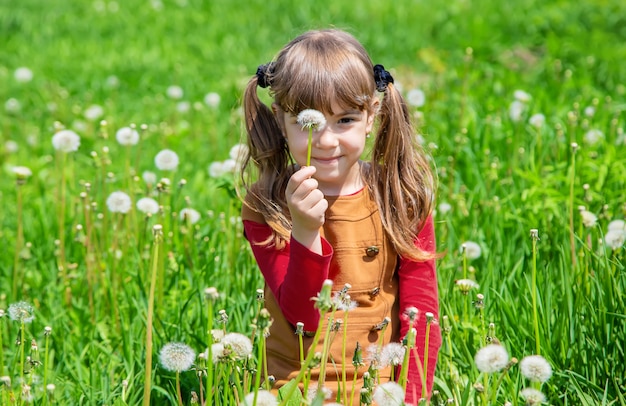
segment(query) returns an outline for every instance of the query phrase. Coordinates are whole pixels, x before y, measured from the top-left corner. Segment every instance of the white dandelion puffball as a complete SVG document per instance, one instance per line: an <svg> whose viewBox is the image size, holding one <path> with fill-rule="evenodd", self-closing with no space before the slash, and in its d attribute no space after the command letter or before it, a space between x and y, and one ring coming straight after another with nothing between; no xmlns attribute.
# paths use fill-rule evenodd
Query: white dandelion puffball
<svg viewBox="0 0 626 406"><path fill-rule="evenodd" d="M13 173L19 178L24 179L29 177L32 176L32 172L30 168L23 166L15 166L11 168Z"/></svg>
<svg viewBox="0 0 626 406"><path fill-rule="evenodd" d="M167 370L175 372L182 372L190 369L195 361L196 355L193 349L184 343L174 342L165 345L160 352L159 357L161 365Z"/></svg>
<svg viewBox="0 0 626 406"><path fill-rule="evenodd" d="M142 178L146 184L151 185L152 185L156 184L157 180L157 176L154 172L148 171L144 171L142 174Z"/></svg>
<svg viewBox="0 0 626 406"><path fill-rule="evenodd" d="M104 114L104 110L102 106L98 105L90 105L84 112L84 117L89 121L95 121L101 118Z"/></svg>
<svg viewBox="0 0 626 406"><path fill-rule="evenodd" d="M238 162L242 162L245 157L248 154L249 150L248 146L246 144L238 143L240 144L236 144L230 149L229 153L229 157L234 160Z"/></svg>
<svg viewBox="0 0 626 406"><path fill-rule="evenodd" d="M525 103L529 103L532 98L530 94L525 91L521 90L518 90L514 91L514 96L515 100Z"/></svg>
<svg viewBox="0 0 626 406"><path fill-rule="evenodd" d="M540 391L536 389L532 388L523 388L520 393L526 401L526 405L532 406L541 404L545 402L546 398L544 394Z"/></svg>
<svg viewBox="0 0 626 406"><path fill-rule="evenodd" d="M540 113L539 113L532 115L529 119L529 124L536 128L540 128L544 126L546 119L544 115Z"/></svg>
<svg viewBox="0 0 626 406"><path fill-rule="evenodd" d="M251 354L253 348L251 340L246 336L242 334L232 332L234 333L229 333L224 336L221 341L225 348L230 348L234 354L237 359L244 359L248 358Z"/></svg>
<svg viewBox="0 0 626 406"><path fill-rule="evenodd" d="M169 98L174 99L180 99L183 97L184 93L183 89L179 86L175 85L171 85L166 89L166 93Z"/></svg>
<svg viewBox="0 0 626 406"><path fill-rule="evenodd" d="M18 82L23 83L30 82L33 78L33 74L32 70L26 67L18 67L14 72L14 79Z"/></svg>
<svg viewBox="0 0 626 406"><path fill-rule="evenodd" d="M190 102L186 101L181 101L176 104L176 110L180 113L186 113L190 111L191 110L191 106Z"/></svg>
<svg viewBox="0 0 626 406"><path fill-rule="evenodd" d="M18 151L19 149L19 145L16 141L12 140L7 140L4 145L5 152L10 153L14 153Z"/></svg>
<svg viewBox="0 0 626 406"><path fill-rule="evenodd" d="M439 204L438 209L439 213L444 214L445 214L451 211L452 207L449 203L445 202L443 202Z"/></svg>
<svg viewBox="0 0 626 406"><path fill-rule="evenodd" d="M106 204L109 210L114 213L120 213L124 214L129 212L132 206L131 199L129 195L123 192L119 191L115 191L110 194L106 200Z"/></svg>
<svg viewBox="0 0 626 406"><path fill-rule="evenodd" d="M625 244L626 240L626 231L622 230L613 229L608 231L605 235L605 244L613 250L617 250L621 248Z"/></svg>
<svg viewBox="0 0 626 406"><path fill-rule="evenodd" d="M139 211L143 213L150 214L157 214L160 208L157 201L153 199L148 197L144 197L137 201L136 206Z"/></svg>
<svg viewBox="0 0 626 406"><path fill-rule="evenodd" d="M240 404L240 406L254 406L252 405L261 406L274 406L279 404L276 398L270 391L264 390L259 390L256 395L257 399L256 398L256 403L254 403L255 393L253 392L247 394L244 399Z"/></svg>
<svg viewBox="0 0 626 406"><path fill-rule="evenodd" d="M592 129L588 131L587 131L584 136L584 140L587 144L591 145L595 145L596 144L604 139L604 133L600 130L596 129Z"/></svg>
<svg viewBox="0 0 626 406"><path fill-rule="evenodd" d="M206 94L204 98L204 102L208 107L212 108L216 108L220 105L221 98L219 94L215 92L210 92Z"/></svg>
<svg viewBox="0 0 626 406"><path fill-rule="evenodd" d="M489 344L478 351L475 357L475 363L479 371L486 373L493 373L502 370L507 364L509 360L508 352L503 346L496 344Z"/></svg>
<svg viewBox="0 0 626 406"><path fill-rule="evenodd" d="M609 223L607 227L608 231L615 230L622 231L626 231L626 221L619 219L618 220L614 220Z"/></svg>
<svg viewBox="0 0 626 406"><path fill-rule="evenodd" d="M405 395L403 390L401 386L396 382L390 381L391 382L386 382L377 386L374 392L373 397L374 401L379 405L392 406L400 406L404 404L404 399Z"/></svg>
<svg viewBox="0 0 626 406"><path fill-rule="evenodd" d="M135 129L128 127L123 127L116 131L116 139L119 144L127 146L137 144L139 140L139 133Z"/></svg>
<svg viewBox="0 0 626 406"><path fill-rule="evenodd" d="M423 106L425 104L426 98L425 93L420 89L411 89L407 94L407 101L410 105L418 108Z"/></svg>
<svg viewBox="0 0 626 406"><path fill-rule="evenodd" d="M546 382L552 375L552 370L551 366L545 358L539 355L533 355L523 358L520 362L520 369L523 375L528 379L535 382Z"/></svg>
<svg viewBox="0 0 626 406"><path fill-rule="evenodd" d="M32 305L25 301L22 301L11 304L8 309L8 313L11 320L20 322L25 323L31 323L34 319L34 309Z"/></svg>
<svg viewBox="0 0 626 406"><path fill-rule="evenodd" d="M177 154L173 151L169 149L164 149L159 152L155 157L154 161L157 168L161 170L172 171L176 169L179 163L179 159Z"/></svg>
<svg viewBox="0 0 626 406"><path fill-rule="evenodd" d="M185 208L180 211L180 218L181 220L186 222L187 220L190 224L194 224L199 221L201 217L200 213L196 210L192 208Z"/></svg>
<svg viewBox="0 0 626 406"><path fill-rule="evenodd" d="M461 246L461 250L460 248L461 254L465 255L467 259L471 259L470 260L479 258L481 256L482 252L480 245L472 241L465 241Z"/></svg>
<svg viewBox="0 0 626 406"><path fill-rule="evenodd" d="M406 351L406 347L399 343L391 342L383 346L380 357L381 367L393 366L397 366L402 364Z"/></svg>
<svg viewBox="0 0 626 406"><path fill-rule="evenodd" d="M22 107L20 101L15 98L9 98L5 103L5 110L10 113L16 113L20 111Z"/></svg>
<svg viewBox="0 0 626 406"><path fill-rule="evenodd" d="M597 216L593 213L589 211L585 210L581 210L580 212L583 224L586 227L592 227L596 225L597 221Z"/></svg>
<svg viewBox="0 0 626 406"><path fill-rule="evenodd" d="M211 345L211 352L212 360L211 360L214 364L219 362L224 358L224 354L225 350L224 345L220 342L216 342ZM207 359L208 357L208 348L207 350Z"/></svg>
<svg viewBox="0 0 626 406"><path fill-rule="evenodd" d="M234 160L229 158L222 162L222 171L225 173L232 173L236 172L236 171L239 166L238 162Z"/></svg>
<svg viewBox="0 0 626 406"><path fill-rule="evenodd" d="M473 289L477 289L479 288L479 284L473 280L469 279L460 279L455 281L455 283L462 291L469 292L469 290Z"/></svg>
<svg viewBox="0 0 626 406"><path fill-rule="evenodd" d="M80 137L74 131L70 130L61 130L54 134L52 138L52 142L54 149L59 151L66 152L72 152L78 150L80 143Z"/></svg>
<svg viewBox="0 0 626 406"><path fill-rule="evenodd" d="M209 175L214 178L218 178L225 174L226 172L223 168L223 163L220 161L215 161L210 164L208 168Z"/></svg>
<svg viewBox="0 0 626 406"><path fill-rule="evenodd" d="M297 114L297 122L303 129L312 129L315 131L322 131L326 124L326 119L323 113L317 110L313 109L306 109Z"/></svg>
<svg viewBox="0 0 626 406"><path fill-rule="evenodd" d="M595 114L595 108L592 106L587 106L584 110L584 115L588 117L593 117Z"/></svg>
<svg viewBox="0 0 626 406"><path fill-rule="evenodd" d="M521 121L522 115L524 111L525 107L524 103L518 100L515 100L510 104L509 109L509 117L510 117L512 121L517 122Z"/></svg>

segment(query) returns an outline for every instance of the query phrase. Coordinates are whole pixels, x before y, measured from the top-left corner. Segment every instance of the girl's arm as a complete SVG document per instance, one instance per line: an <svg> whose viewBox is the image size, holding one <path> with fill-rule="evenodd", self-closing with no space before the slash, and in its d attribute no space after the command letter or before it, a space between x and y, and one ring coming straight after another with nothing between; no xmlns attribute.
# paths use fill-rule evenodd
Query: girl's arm
<svg viewBox="0 0 626 406"><path fill-rule="evenodd" d="M418 314L415 326L417 333L415 347L420 358L416 360L412 355L409 365L406 401L417 405L417 401L422 395L422 381L421 368L417 367L416 362L423 367L424 362L426 331L426 312L433 313L435 322L431 323L428 350L428 366L425 372L427 380L427 393L429 397L432 390L435 368L439 349L441 345L441 332L438 324L439 316L438 288L434 259L423 262L417 262L405 259L401 259L398 272L399 280L399 298L401 326L401 337L405 336L408 331L409 325L408 319L403 314L407 308L414 307L418 309ZM425 251L435 253L436 247L433 219L429 217L417 238L416 245Z"/></svg>
<svg viewBox="0 0 626 406"><path fill-rule="evenodd" d="M274 295L286 319L294 325L298 322L304 323L304 330L313 331L318 327L319 313L314 307L314 302L310 299L316 296L320 290L325 279L327 279L332 255L332 248L325 239L321 239L322 253L316 254L293 238L281 249L271 246L258 244L258 242L265 241L272 235L272 230L268 225L252 220L249 213L250 209L244 208L242 215L246 237L249 241L256 260L268 286Z"/></svg>

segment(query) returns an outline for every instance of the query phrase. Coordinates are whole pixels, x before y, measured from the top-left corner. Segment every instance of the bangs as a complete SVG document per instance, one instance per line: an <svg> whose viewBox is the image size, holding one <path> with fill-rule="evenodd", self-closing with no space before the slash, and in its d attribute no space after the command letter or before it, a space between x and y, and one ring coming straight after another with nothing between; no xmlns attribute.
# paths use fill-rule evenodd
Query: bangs
<svg viewBox="0 0 626 406"><path fill-rule="evenodd" d="M371 63L368 58L364 59L361 54L341 44L329 48L329 44L325 43L323 49L311 43L306 44L300 43L303 49L293 49L289 56L282 61L277 61L272 88L275 100L284 111L296 115L301 111L307 109L315 109L324 113L334 114L331 108L333 101L346 109L369 110L375 90L375 85Z"/></svg>

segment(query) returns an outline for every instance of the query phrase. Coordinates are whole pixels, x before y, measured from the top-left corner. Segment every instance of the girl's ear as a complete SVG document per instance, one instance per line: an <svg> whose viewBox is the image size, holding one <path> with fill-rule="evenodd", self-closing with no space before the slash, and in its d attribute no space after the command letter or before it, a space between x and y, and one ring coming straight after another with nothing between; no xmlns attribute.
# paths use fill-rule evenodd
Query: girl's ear
<svg viewBox="0 0 626 406"><path fill-rule="evenodd" d="M371 107L368 114L367 120L366 133L370 133L373 127L374 122L375 118L378 113L380 106L380 101L378 97L374 97L372 101Z"/></svg>

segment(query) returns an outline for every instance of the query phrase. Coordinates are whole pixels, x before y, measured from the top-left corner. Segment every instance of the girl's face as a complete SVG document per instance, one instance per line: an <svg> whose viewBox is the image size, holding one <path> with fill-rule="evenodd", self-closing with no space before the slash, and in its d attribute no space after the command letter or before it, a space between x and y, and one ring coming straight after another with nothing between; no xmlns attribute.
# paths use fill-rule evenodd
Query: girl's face
<svg viewBox="0 0 626 406"><path fill-rule="evenodd" d="M316 167L314 178L318 181L320 190L326 195L333 196L345 195L355 193L363 187L360 168L360 158L364 150L367 134L372 130L374 115L364 111L343 108L334 101L331 107L335 114L325 113L326 125L321 131L313 131L311 150L311 165ZM275 104L274 110L283 129L291 153L296 163L302 166L306 165L309 130L297 123L297 115L284 112Z"/></svg>

